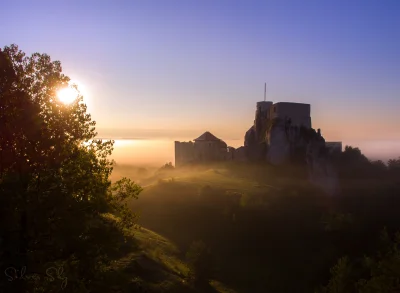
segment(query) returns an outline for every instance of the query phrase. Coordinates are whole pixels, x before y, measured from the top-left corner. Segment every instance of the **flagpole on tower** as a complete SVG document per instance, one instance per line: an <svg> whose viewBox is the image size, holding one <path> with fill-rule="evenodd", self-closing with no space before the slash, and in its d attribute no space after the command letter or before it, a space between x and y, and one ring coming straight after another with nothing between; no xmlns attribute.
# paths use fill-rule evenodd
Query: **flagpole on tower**
<svg viewBox="0 0 400 293"><path fill-rule="evenodd" d="M265 82L264 93L264 101L266 101L266 84Z"/></svg>

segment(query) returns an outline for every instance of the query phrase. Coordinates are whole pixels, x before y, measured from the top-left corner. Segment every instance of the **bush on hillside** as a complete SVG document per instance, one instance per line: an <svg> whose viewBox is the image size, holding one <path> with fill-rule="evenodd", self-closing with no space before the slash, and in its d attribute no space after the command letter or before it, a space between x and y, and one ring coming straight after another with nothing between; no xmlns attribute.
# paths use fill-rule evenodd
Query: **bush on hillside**
<svg viewBox="0 0 400 293"><path fill-rule="evenodd" d="M142 167L140 167L139 169L138 167L137 174L140 176L147 176L149 172L148 171L146 168Z"/></svg>
<svg viewBox="0 0 400 293"><path fill-rule="evenodd" d="M340 258L336 264L331 270L331 278L326 286L319 291L321 293L335 293L339 292L348 293L363 293L386 292L390 293L399 292L400 288L400 234L396 233L393 240L389 235L386 229L382 232L380 241L382 249L372 256L365 256L361 261L357 260L352 261L347 257Z"/></svg>
<svg viewBox="0 0 400 293"><path fill-rule="evenodd" d="M391 171L395 172L400 173L400 157L396 159L392 159L388 161L388 167L389 171Z"/></svg>
<svg viewBox="0 0 400 293"><path fill-rule="evenodd" d="M242 195L241 193L240 202L240 206L242 207L246 207L250 205L254 202L254 196L252 194L244 193Z"/></svg>
<svg viewBox="0 0 400 293"><path fill-rule="evenodd" d="M202 198L206 199L210 196L213 196L214 192L213 188L209 185L206 185L202 186L199 190L199 196Z"/></svg>
<svg viewBox="0 0 400 293"><path fill-rule="evenodd" d="M212 256L210 250L204 242L200 240L201 241L194 241L190 246L186 254L186 258L190 271L189 278L193 283L197 284L202 283L206 283L212 277L213 269L213 265Z"/></svg>
<svg viewBox="0 0 400 293"><path fill-rule="evenodd" d="M174 170L175 168L170 161L169 163L167 163L160 168L159 170L161 171L165 171Z"/></svg>
<svg viewBox="0 0 400 293"><path fill-rule="evenodd" d="M348 213L347 214L341 213L337 213L335 214L331 214L324 216L324 227L326 231L338 231L343 230L347 228L353 224L354 220L352 215Z"/></svg>
<svg viewBox="0 0 400 293"><path fill-rule="evenodd" d="M344 151L338 156L334 158L334 162L339 172L341 179L365 179L369 178L374 179L387 177L388 173L387 172L390 168L384 164L381 160L373 161L369 160L361 151L359 148L348 146L346 146Z"/></svg>

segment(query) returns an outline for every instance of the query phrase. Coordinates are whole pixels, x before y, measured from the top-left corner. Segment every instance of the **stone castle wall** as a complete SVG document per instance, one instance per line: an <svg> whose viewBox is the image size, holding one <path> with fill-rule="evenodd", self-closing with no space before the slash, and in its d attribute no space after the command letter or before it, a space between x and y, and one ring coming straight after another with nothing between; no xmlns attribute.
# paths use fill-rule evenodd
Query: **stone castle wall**
<svg viewBox="0 0 400 293"><path fill-rule="evenodd" d="M192 142L183 142L175 141L175 166L178 167L192 162L195 160L196 154L194 147L194 143Z"/></svg>
<svg viewBox="0 0 400 293"><path fill-rule="evenodd" d="M326 146L329 152L332 153L342 152L343 148L342 146L342 142L326 142Z"/></svg>
<svg viewBox="0 0 400 293"><path fill-rule="evenodd" d="M257 106L253 128L254 134L254 138L257 143L261 143L265 141L265 134L267 127L268 122L270 119L270 110L273 105L273 102L269 101L263 101L257 103Z"/></svg>
<svg viewBox="0 0 400 293"><path fill-rule="evenodd" d="M219 161L232 160L235 156L235 149L227 146L225 142L221 141L207 141L183 142L175 141L175 166L178 167L189 164L194 163L208 162Z"/></svg>
<svg viewBox="0 0 400 293"><path fill-rule="evenodd" d="M303 126L308 128L312 128L311 119L311 108L310 104L294 103L284 102L274 103L270 110L270 118L273 119L279 118L284 119L287 117L291 119L291 125Z"/></svg>

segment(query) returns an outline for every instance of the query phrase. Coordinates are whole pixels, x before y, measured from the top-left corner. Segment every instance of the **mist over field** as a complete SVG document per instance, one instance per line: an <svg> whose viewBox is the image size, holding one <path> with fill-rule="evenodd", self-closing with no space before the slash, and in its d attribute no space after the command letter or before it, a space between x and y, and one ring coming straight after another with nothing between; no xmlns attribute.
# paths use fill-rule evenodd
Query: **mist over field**
<svg viewBox="0 0 400 293"><path fill-rule="evenodd" d="M189 141L194 138L166 139L168 138L143 138L141 139L115 139L114 150L111 158L121 164L146 165L154 167L159 167L163 164L171 161L174 165L175 158L174 141ZM369 159L387 161L397 156L400 149L400 141L377 141L343 141L343 147L347 145L359 147L362 151ZM243 139L225 140L228 145L236 148L243 145Z"/></svg>
<svg viewBox="0 0 400 293"><path fill-rule="evenodd" d="M172 162L174 165L175 157L174 140L170 139L116 139L115 141L113 153L111 157L118 163L123 164L147 165L160 167L163 163ZM227 144L237 148L243 144L243 140L226 140ZM182 141L188 141L191 139L176 139Z"/></svg>

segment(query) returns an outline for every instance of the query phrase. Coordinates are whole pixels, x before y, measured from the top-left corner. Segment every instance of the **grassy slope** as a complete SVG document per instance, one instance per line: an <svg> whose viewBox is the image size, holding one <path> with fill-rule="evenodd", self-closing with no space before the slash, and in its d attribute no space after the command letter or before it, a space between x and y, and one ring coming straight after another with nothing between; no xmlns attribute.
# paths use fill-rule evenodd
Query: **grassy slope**
<svg viewBox="0 0 400 293"><path fill-rule="evenodd" d="M113 292L144 292L184 292L203 293L207 292L234 293L236 292L228 288L221 283L214 280L210 280L210 287L203 289L197 289L192 287L187 284L186 280L189 270L187 265L181 258L181 254L177 247L167 239L156 233L144 228L141 228L126 232L134 237L137 245L123 257L115 261L109 268L110 271L115 272L110 283L120 284L112 286Z"/></svg>

